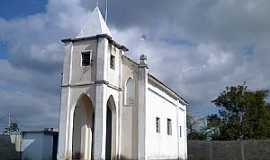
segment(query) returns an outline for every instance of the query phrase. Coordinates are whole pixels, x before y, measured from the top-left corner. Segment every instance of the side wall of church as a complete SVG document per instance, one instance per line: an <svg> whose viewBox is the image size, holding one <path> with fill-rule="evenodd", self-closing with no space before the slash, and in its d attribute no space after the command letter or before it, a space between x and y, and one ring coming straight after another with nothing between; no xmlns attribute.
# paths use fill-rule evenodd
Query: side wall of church
<svg viewBox="0 0 270 160"><path fill-rule="evenodd" d="M182 105L181 109L178 109L178 121L179 127L178 129L179 133L181 129L181 132L179 140L178 138L179 145L178 143L179 149L179 157L183 159L184 160L186 160L188 156L187 155L187 134L186 130L187 132L186 119L186 106L184 106ZM180 125L181 127L181 128L180 130Z"/></svg>
<svg viewBox="0 0 270 160"><path fill-rule="evenodd" d="M185 112L186 107L160 89L149 81L147 91L146 116L146 155L147 159L177 159L179 158L186 159L187 155L186 146L187 142L186 141L186 129L185 118L186 110ZM171 134L168 134L168 123L171 123ZM160 129L157 132L157 126ZM170 122L168 122L168 118Z"/></svg>
<svg viewBox="0 0 270 160"><path fill-rule="evenodd" d="M121 157L128 159L137 159L137 154L138 134L138 104L137 100L138 94L137 87L138 89L138 66L123 56L122 59L122 84L121 88L123 89L122 94L122 99L121 116L120 114L121 120L121 136L120 134L121 140ZM133 80L135 85L134 89L135 95L134 99L134 103L128 104L125 102L126 94L125 95L126 90L126 86L128 79L132 79Z"/></svg>

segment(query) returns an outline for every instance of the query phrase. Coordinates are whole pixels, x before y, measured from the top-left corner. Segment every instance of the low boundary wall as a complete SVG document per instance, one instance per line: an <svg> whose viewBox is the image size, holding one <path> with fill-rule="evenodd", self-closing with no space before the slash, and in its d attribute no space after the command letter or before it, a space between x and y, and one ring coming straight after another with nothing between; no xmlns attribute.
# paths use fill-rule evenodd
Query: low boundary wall
<svg viewBox="0 0 270 160"><path fill-rule="evenodd" d="M270 160L270 140L255 140L233 141L203 141L189 140L188 143L188 154L189 160Z"/></svg>

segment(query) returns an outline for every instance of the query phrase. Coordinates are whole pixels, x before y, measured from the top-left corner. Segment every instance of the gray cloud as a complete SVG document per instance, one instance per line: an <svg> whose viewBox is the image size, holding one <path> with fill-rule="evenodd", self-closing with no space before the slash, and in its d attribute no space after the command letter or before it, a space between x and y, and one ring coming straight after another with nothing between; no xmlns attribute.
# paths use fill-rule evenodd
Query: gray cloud
<svg viewBox="0 0 270 160"><path fill-rule="evenodd" d="M122 1L121 0L109 1L109 22L115 39L125 44L131 50L129 56L137 59L141 53L147 54L151 72L187 98L191 103L191 111L198 116L204 115L216 111L209 102L226 86L241 83L246 80L248 84L253 89L270 87L270 80L269 62L270 56L268 47L270 28L270 23L267 19L270 11L268 0L230 0L226 1L218 0L172 0L168 1L160 0L151 1L133 0ZM6 20L0 17L0 41L6 42L8 46L9 56L8 60L0 60L0 86L1 116L6 115L8 111L13 113L25 128L57 127L57 122L59 106L59 90L61 69L64 52L60 39L76 35L91 10L95 5L95 1L77 0L61 0L55 1L49 0L46 12L18 19ZM104 3L100 0L100 5L104 11ZM145 35L145 40L141 40L141 35Z"/></svg>
<svg viewBox="0 0 270 160"><path fill-rule="evenodd" d="M210 106L210 101L226 86L241 83L245 80L252 89L265 88L270 88L269 77L269 48L268 46L270 29L270 24L268 20L270 2L265 0L253 1L234 0L224 1L209 0L203 1L199 0L191 1L149 1L145 3L137 1L132 3L126 4L123 12L133 12L129 14L122 14L118 12L119 15L114 17L121 17L116 23L122 19L122 25L128 28L135 26L140 29L141 34L147 34L149 38L146 44L142 44L143 50L139 50L140 47L134 39L130 44L136 43L133 48L139 53L144 52L150 56L150 63L152 63L152 70L156 73L169 84L187 97L193 105L193 111L200 110L199 106ZM117 8L114 13L112 10L112 17L117 14ZM137 9L138 4L145 5L141 8ZM170 40L168 42L163 40Z"/></svg>

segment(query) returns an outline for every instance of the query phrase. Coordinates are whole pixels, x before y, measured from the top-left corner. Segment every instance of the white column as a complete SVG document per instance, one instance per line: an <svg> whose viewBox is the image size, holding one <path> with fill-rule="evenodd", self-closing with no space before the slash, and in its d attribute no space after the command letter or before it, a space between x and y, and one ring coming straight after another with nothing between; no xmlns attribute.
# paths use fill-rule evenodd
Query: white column
<svg viewBox="0 0 270 160"><path fill-rule="evenodd" d="M106 85L104 84L100 84L96 86L96 92L95 113L95 123L94 144L94 159L98 159L101 160L105 159L106 131L106 117L107 101L106 97L107 97L106 89ZM98 39L97 54L97 62L96 79L97 81L101 81L106 80L107 76L108 62L108 52L107 54L108 48L108 40L105 38L100 38Z"/></svg>
<svg viewBox="0 0 270 160"><path fill-rule="evenodd" d="M146 101L147 93L148 75L148 68L146 62L146 56L142 55L140 58L139 72L138 77L139 75L138 86L138 129L138 159L142 160L146 159Z"/></svg>
<svg viewBox="0 0 270 160"><path fill-rule="evenodd" d="M68 101L69 93L68 88L62 88L61 97L61 106L60 113L59 128L59 132L58 149L58 156L57 154L58 160L62 160L63 159L68 158L68 122L69 124L68 115Z"/></svg>
<svg viewBox="0 0 270 160"><path fill-rule="evenodd" d="M70 96L71 92L69 87L62 87L61 90L61 99L59 126L59 133L58 148L57 159L60 160L67 159L71 159L72 154L70 140L69 130L70 124L70 106L71 102ZM73 53L73 47L72 43L66 43L65 46L65 55L63 69L62 85L66 85L70 84L71 76L71 58Z"/></svg>
<svg viewBox="0 0 270 160"><path fill-rule="evenodd" d="M118 157L116 158L120 158L121 153L122 149L121 147L122 141L122 118L121 120L122 114L122 107L120 106L123 106L123 99L122 99L124 96L124 91L120 92L119 91L118 100L118 104L117 104L118 106L116 112L118 109L117 118L117 136L116 134L117 138L116 137L117 141L117 147L116 154ZM119 83L120 89L123 85L123 81L122 83L123 75L122 75L123 73L123 64L121 56L124 55L124 51L120 50L119 67Z"/></svg>
<svg viewBox="0 0 270 160"><path fill-rule="evenodd" d="M105 159L105 155L106 133L106 103L105 96L103 95L107 94L105 92L105 85L103 84L96 87L96 91L95 116L95 120L94 147L94 159L98 159L101 160Z"/></svg>

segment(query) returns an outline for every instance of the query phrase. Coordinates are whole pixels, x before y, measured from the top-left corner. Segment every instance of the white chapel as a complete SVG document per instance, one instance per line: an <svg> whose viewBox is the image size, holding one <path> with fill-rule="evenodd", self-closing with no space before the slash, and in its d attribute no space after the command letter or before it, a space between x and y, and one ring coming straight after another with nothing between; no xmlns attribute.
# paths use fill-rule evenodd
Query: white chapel
<svg viewBox="0 0 270 160"><path fill-rule="evenodd" d="M141 55L138 62L131 60L128 56L128 49L124 46L115 41L98 7L96 7L90 15L88 20L77 37L62 40L65 46L65 58L64 58L59 128L58 160L78 160L129 159L138 159L142 160L159 159L178 159L187 160L186 112L187 102L175 92L149 73L146 55Z"/></svg>

